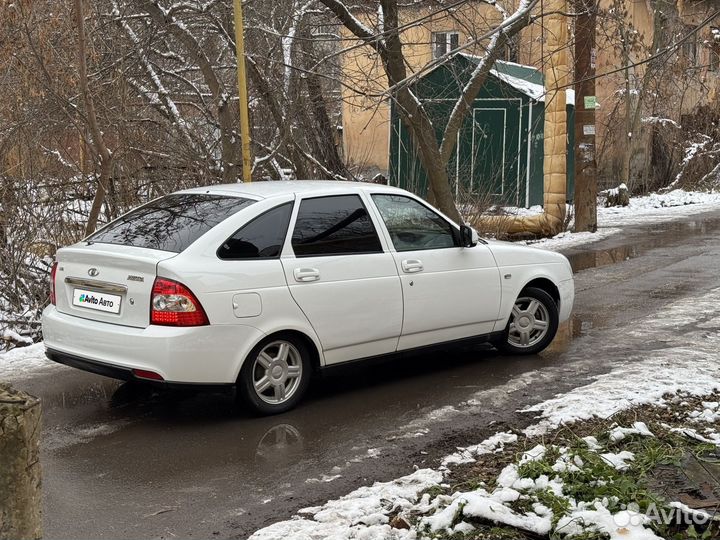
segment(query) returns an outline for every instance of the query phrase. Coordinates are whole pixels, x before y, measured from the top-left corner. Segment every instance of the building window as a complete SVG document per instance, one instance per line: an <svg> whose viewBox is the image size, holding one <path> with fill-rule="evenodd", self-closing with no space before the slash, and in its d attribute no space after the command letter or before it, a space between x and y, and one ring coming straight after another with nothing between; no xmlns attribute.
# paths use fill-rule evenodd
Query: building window
<svg viewBox="0 0 720 540"><path fill-rule="evenodd" d="M720 27L711 27L711 31L709 47L709 70L715 72L720 72Z"/></svg>
<svg viewBox="0 0 720 540"><path fill-rule="evenodd" d="M685 61L688 66L693 67L698 65L697 29L697 27L691 26L685 26L682 37L685 38L680 47L681 56Z"/></svg>
<svg viewBox="0 0 720 540"><path fill-rule="evenodd" d="M433 52L433 58L437 59L445 55L459 47L459 32L438 32L432 34Z"/></svg>

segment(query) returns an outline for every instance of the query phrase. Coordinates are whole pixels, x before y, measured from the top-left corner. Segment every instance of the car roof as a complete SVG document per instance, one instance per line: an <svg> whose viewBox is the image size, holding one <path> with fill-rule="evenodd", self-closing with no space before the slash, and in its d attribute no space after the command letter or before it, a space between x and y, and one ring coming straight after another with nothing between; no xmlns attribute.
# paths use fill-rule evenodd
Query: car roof
<svg viewBox="0 0 720 540"><path fill-rule="evenodd" d="M312 180L296 180L294 181L259 181L250 183L218 184L184 190L180 193L205 193L230 194L238 196L246 195L252 198L261 199L266 199L288 194L301 194L305 195L315 193L324 195L356 193L369 190L387 192L393 192L407 194L405 190L380 184L349 181Z"/></svg>

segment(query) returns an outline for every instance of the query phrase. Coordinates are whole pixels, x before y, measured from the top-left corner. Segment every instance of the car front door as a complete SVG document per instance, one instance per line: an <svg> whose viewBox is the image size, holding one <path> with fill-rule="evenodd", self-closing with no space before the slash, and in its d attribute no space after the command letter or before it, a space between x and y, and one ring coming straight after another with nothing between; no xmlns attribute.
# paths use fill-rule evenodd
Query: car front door
<svg viewBox="0 0 720 540"><path fill-rule="evenodd" d="M459 246L459 236L456 227L432 209L413 197L395 194L374 193L371 198L384 223L387 234L393 246L393 255L401 278L404 303L403 328L397 349L401 350L491 333L498 318L501 292L499 271L491 251L482 243L469 248Z"/></svg>
<svg viewBox="0 0 720 540"><path fill-rule="evenodd" d="M359 194L303 198L297 206L290 239L292 255L285 256L281 259L291 294L312 325L322 345L326 364L330 364L389 353L396 351L402 323L402 289L393 257L379 237L375 224Z"/></svg>

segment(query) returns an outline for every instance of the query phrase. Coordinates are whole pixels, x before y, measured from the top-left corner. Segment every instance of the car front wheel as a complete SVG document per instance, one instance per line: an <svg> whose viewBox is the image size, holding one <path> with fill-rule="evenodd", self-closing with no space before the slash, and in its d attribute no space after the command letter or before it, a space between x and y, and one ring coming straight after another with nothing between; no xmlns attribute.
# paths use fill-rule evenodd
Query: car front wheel
<svg viewBox="0 0 720 540"><path fill-rule="evenodd" d="M258 344L248 356L241 370L237 385L238 394L242 401L258 414L267 415L282 413L293 408L300 400L307 389L311 374L310 356L306 344L293 336L278 335L270 337Z"/></svg>
<svg viewBox="0 0 720 540"><path fill-rule="evenodd" d="M541 289L533 287L528 287L522 291L514 304L511 315L502 337L494 344L500 351L507 354L535 354L545 349L554 339L558 326L558 308L556 302L548 293Z"/></svg>

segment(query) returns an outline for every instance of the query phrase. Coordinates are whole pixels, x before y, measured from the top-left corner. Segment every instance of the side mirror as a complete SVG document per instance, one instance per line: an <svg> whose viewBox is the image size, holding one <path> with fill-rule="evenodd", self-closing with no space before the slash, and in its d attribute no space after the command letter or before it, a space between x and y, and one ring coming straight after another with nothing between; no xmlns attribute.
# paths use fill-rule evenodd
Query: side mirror
<svg viewBox="0 0 720 540"><path fill-rule="evenodd" d="M479 240L478 233L472 228L466 225L460 225L460 233L461 245L464 247L472 247L476 246Z"/></svg>

